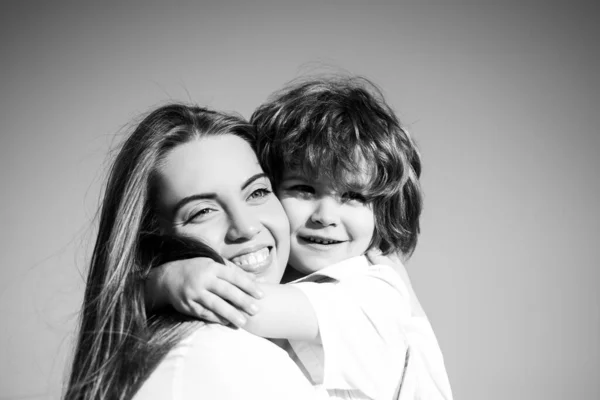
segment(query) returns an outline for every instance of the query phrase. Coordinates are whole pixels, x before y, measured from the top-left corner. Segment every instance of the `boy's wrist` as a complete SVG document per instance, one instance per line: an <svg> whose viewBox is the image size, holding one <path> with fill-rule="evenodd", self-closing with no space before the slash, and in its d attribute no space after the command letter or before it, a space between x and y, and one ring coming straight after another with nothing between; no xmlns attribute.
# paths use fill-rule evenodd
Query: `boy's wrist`
<svg viewBox="0 0 600 400"><path fill-rule="evenodd" d="M163 290L161 290L161 284L164 273L164 264L151 270L146 277L144 284L145 301L146 309L149 311L154 311L166 305L168 302L163 294Z"/></svg>

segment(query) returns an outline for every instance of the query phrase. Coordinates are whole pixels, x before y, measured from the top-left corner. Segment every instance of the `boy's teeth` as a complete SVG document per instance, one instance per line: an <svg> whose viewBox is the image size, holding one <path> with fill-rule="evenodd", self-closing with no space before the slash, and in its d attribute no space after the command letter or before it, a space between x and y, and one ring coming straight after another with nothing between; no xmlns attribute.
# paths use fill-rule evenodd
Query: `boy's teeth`
<svg viewBox="0 0 600 400"><path fill-rule="evenodd" d="M236 257L234 257L231 261L239 266L251 265L258 264L264 261L268 258L269 254L269 249L266 247L262 249L255 252L249 253Z"/></svg>
<svg viewBox="0 0 600 400"><path fill-rule="evenodd" d="M331 244L337 241L331 240L327 240L316 238L309 237L308 240L316 243L323 244Z"/></svg>

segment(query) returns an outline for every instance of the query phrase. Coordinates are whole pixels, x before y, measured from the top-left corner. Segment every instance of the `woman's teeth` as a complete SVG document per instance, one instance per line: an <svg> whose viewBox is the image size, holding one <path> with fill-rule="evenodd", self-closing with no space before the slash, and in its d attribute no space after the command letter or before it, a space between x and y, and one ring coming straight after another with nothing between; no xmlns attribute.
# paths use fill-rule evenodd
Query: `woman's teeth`
<svg viewBox="0 0 600 400"><path fill-rule="evenodd" d="M259 264L263 262L268 258L269 254L269 248L265 247L263 249L250 253L235 257L230 260L234 263L239 266L247 266Z"/></svg>

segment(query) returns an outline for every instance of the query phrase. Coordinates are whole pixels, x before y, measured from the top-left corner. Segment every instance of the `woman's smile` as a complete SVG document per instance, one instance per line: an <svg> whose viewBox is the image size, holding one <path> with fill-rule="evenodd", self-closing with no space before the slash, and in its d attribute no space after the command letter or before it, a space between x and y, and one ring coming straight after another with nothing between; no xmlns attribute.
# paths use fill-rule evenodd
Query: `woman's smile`
<svg viewBox="0 0 600 400"><path fill-rule="evenodd" d="M251 273L259 274L265 271L270 266L273 261L273 257L271 255L272 246L260 246L259 250L243 250L240 255L230 258L229 260L244 270Z"/></svg>

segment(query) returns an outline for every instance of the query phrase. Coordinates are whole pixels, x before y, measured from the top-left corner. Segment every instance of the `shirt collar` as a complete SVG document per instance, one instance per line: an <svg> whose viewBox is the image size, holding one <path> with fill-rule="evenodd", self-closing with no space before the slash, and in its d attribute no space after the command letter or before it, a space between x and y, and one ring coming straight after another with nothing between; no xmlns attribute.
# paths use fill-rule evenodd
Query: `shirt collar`
<svg viewBox="0 0 600 400"><path fill-rule="evenodd" d="M365 255L350 258L331 265L304 277L289 283L292 283L318 281L324 278L329 278L338 281L342 280L344 278L367 270L369 266L369 262Z"/></svg>

